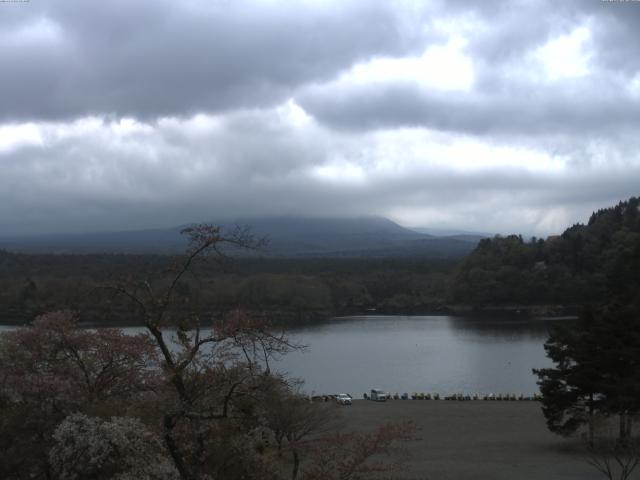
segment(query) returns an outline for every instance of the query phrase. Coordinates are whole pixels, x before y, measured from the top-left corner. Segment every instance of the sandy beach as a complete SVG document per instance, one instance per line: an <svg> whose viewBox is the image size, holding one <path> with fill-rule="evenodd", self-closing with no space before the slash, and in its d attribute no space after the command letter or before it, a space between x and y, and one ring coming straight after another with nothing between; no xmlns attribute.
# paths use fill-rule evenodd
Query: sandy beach
<svg viewBox="0 0 640 480"><path fill-rule="evenodd" d="M365 400L355 400L352 406L342 407L346 428L360 430L373 428L380 424L411 419L419 428L418 439L407 444L411 457L406 472L402 472L399 478L439 480L597 480L605 478L586 462L580 450L580 441L564 439L549 432L546 427L539 403L531 401L500 402L496 401L459 401L393 400L379 403Z"/></svg>

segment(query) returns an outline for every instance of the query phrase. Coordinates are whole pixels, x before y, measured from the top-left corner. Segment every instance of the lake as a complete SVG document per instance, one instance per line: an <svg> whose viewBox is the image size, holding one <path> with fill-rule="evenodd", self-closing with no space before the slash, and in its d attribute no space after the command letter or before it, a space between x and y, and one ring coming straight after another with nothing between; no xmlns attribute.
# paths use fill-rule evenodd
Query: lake
<svg viewBox="0 0 640 480"><path fill-rule="evenodd" d="M531 395L539 390L531 369L552 365L545 355L543 345L553 324L560 320L472 317L433 316L359 316L338 318L317 325L289 330L291 340L307 345L306 351L288 354L273 365L277 370L305 380L304 390L309 393L331 393L346 392L358 397L372 388L381 388L390 392L436 392L441 394L466 393L470 394L509 393ZM125 328L131 332L141 332L143 328Z"/></svg>
<svg viewBox="0 0 640 480"><path fill-rule="evenodd" d="M305 379L306 392L327 393L346 392L358 397L372 388L381 388L391 392L435 392L449 394L460 392L469 394L510 393L530 395L538 391L532 369L552 365L545 355L543 345L555 320L531 319L501 319L441 316L368 316L342 318L319 325L297 329L290 332L290 337L309 346L307 351L290 354L277 363L278 370L288 372L291 376Z"/></svg>

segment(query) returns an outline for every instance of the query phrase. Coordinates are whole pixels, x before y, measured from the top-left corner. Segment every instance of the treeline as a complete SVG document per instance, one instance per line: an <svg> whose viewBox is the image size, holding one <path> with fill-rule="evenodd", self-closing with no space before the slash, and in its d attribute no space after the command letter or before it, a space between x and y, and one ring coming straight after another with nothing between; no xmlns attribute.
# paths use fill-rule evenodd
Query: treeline
<svg viewBox="0 0 640 480"><path fill-rule="evenodd" d="M562 235L549 237L545 240L532 238L529 242L516 235L482 240L474 251L462 262L453 278L451 294L453 301L473 305L530 304L571 304L578 305L601 303L614 295L637 296L640 276L640 217L638 198L632 198L613 207L599 210L592 214L587 224L577 224L567 229Z"/></svg>
<svg viewBox="0 0 640 480"><path fill-rule="evenodd" d="M385 313L423 313L442 309L447 300L449 278L457 263L448 260L368 259L319 259L269 259L203 260L196 263L193 274L181 281L177 291L204 312L217 315L241 306L252 311L267 314L276 322L297 323L325 318L334 315L356 314L374 311ZM165 256L143 255L33 255L0 252L0 321L7 323L27 323L38 314L62 308L69 308L80 313L81 321L117 324L136 323L127 306L106 297L100 286L132 276L146 276L152 285L170 260Z"/></svg>

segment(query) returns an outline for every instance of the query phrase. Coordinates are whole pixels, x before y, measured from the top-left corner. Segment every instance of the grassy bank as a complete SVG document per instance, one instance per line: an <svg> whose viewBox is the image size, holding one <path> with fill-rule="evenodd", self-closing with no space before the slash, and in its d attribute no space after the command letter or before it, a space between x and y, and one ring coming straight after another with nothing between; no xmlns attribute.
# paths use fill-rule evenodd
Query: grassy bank
<svg viewBox="0 0 640 480"><path fill-rule="evenodd" d="M579 441L562 439L547 431L539 402L476 402L395 400L382 403L360 400L355 400L353 406L341 408L346 429L368 430L387 422L411 420L419 427L418 439L409 443L408 448L411 455L407 470L399 478L451 480L597 480L603 477L585 462Z"/></svg>

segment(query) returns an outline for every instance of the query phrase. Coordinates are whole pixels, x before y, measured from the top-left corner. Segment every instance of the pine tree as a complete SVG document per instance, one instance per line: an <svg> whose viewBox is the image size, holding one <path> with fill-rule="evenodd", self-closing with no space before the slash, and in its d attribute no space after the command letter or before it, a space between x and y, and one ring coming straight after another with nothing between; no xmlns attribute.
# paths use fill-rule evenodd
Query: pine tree
<svg viewBox="0 0 640 480"><path fill-rule="evenodd" d="M568 436L587 423L589 427L589 440L593 443L593 419L597 413L620 416L620 442L624 444L631 438L632 418L640 412L640 320L633 309L613 304L599 309L592 308L584 311L576 325L555 330L545 344L546 353L557 366L553 368L535 370L542 395L543 412L547 420L547 425L552 432Z"/></svg>
<svg viewBox="0 0 640 480"><path fill-rule="evenodd" d="M574 328L567 326L556 328L551 334L544 347L548 357L556 364L555 368L533 370L539 378L538 384L542 395L543 413L550 431L566 436L574 433L582 426L587 424L589 428L589 442L592 443L594 434L593 421L595 414L599 411L602 401L601 393L599 387L600 373L597 363L598 344L585 327L589 320L583 317L580 322L582 328Z"/></svg>

